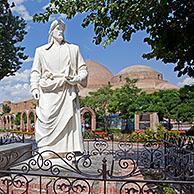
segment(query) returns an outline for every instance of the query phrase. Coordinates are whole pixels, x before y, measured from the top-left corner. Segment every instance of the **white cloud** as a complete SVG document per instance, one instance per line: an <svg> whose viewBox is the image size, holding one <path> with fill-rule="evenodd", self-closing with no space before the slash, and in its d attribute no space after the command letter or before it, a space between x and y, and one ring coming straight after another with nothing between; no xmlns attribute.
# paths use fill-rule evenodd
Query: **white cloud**
<svg viewBox="0 0 194 194"><path fill-rule="evenodd" d="M17 13L23 18L27 21L33 20L32 19L32 17L26 7L25 8L24 2L27 0L13 0L15 1L10 0L9 2L11 3L14 2L15 6L11 9Z"/></svg>
<svg viewBox="0 0 194 194"><path fill-rule="evenodd" d="M9 0L7 1L11 4L13 1L15 5L12 9L12 10L18 14L27 21L31 21L32 20L32 16L31 16L29 11L28 10L25 5L25 2L27 2L27 0ZM58 14L54 15L54 14L50 16L49 21L52 21L56 19L63 19L65 16L65 14ZM46 5L41 8L45 11L46 11L46 6L47 8L50 4L53 9L55 8L54 4L50 3L47 3ZM37 2L41 2L41 0L36 0Z"/></svg>
<svg viewBox="0 0 194 194"><path fill-rule="evenodd" d="M187 78L186 78L181 82L178 84L181 88L182 87L185 85L194 85L194 78L189 77Z"/></svg>
<svg viewBox="0 0 194 194"><path fill-rule="evenodd" d="M16 102L21 101L23 100L32 98L32 96L30 92L30 86L29 82L30 76L30 69L28 69L21 72L19 73L18 71L15 75L15 76L6 77L0 81L0 89L1 93L0 98L0 102L2 102L6 100L11 100L9 101Z"/></svg>

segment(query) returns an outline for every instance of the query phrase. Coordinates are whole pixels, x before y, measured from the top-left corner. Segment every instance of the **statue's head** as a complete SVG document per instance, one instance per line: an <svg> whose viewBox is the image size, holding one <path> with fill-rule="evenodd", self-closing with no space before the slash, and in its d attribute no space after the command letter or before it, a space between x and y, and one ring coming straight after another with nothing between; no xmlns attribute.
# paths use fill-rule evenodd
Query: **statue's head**
<svg viewBox="0 0 194 194"><path fill-rule="evenodd" d="M51 43L52 43L54 39L55 39L61 42L62 41L64 40L64 36L65 26L64 22L61 20L54 20L51 25L50 27L49 34L48 42Z"/></svg>

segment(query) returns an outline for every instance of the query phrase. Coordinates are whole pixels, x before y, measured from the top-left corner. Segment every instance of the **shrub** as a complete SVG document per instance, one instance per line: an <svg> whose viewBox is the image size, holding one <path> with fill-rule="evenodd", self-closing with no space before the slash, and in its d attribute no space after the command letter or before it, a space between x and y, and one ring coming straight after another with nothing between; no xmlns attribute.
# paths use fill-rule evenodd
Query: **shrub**
<svg viewBox="0 0 194 194"><path fill-rule="evenodd" d="M83 134L83 138L86 139L91 139L95 138L95 133L93 131L89 130L85 130Z"/></svg>
<svg viewBox="0 0 194 194"><path fill-rule="evenodd" d="M177 139L181 137L181 132L179 131L171 131L167 130L164 126L160 125L158 125L157 130L149 129L136 131L132 133L132 134L128 136L128 140L133 141L141 142L154 141L161 141L170 136L172 136Z"/></svg>
<svg viewBox="0 0 194 194"><path fill-rule="evenodd" d="M109 130L108 128L108 133L114 134L118 134L121 133L121 130L117 128L110 128Z"/></svg>

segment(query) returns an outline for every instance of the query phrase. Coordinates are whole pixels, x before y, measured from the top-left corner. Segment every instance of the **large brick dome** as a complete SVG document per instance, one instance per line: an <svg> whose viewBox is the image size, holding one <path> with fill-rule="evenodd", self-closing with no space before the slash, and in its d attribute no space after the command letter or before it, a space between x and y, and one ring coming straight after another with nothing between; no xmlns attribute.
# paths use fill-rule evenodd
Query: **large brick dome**
<svg viewBox="0 0 194 194"><path fill-rule="evenodd" d="M92 86L96 87L97 86L108 85L108 83L111 79L113 75L112 74L107 68L102 65L90 60L88 60L87 59L86 64L88 68L89 73L88 82L88 87L94 87Z"/></svg>
<svg viewBox="0 0 194 194"><path fill-rule="evenodd" d="M113 76L111 72L105 67L102 65L95 62L91 60L87 60L86 62L86 66L87 64L89 74L88 79L88 83L86 88L81 88L80 91L80 96L83 96L81 97L88 95L89 92L94 91L95 91L101 87L105 86L109 84L111 79Z"/></svg>

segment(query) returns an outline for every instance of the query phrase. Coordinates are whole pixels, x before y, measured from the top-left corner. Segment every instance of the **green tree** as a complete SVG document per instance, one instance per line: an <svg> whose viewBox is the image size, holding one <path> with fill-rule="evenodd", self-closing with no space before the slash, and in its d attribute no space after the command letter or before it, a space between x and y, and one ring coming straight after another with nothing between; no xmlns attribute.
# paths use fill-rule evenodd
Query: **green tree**
<svg viewBox="0 0 194 194"><path fill-rule="evenodd" d="M180 121L185 122L190 122L190 123L194 121L194 85L190 86L185 86L179 90L180 95L181 103L177 106L175 111L177 119Z"/></svg>
<svg viewBox="0 0 194 194"><path fill-rule="evenodd" d="M14 75L15 72L21 67L22 61L23 60L27 59L27 57L24 53L24 47L22 47L18 44L23 40L25 34L26 34L25 28L26 24L24 20L24 19L21 18L13 15L11 9L14 5L10 6L7 2L6 0L0 0L0 80L4 78L6 76Z"/></svg>
<svg viewBox="0 0 194 194"><path fill-rule="evenodd" d="M137 103L137 98L143 93L141 89L139 89L135 86L135 82L136 84L137 80L131 80L127 78L126 81L126 82L121 88L117 88L112 95L111 100L108 107L110 113L119 113L120 117L120 118L125 119L133 118L135 113L138 109Z"/></svg>
<svg viewBox="0 0 194 194"><path fill-rule="evenodd" d="M11 109L9 105L7 104L3 104L2 109L3 111L3 115L4 114L10 113Z"/></svg>
<svg viewBox="0 0 194 194"><path fill-rule="evenodd" d="M35 21L48 21L51 15L61 13L65 14L68 19L75 17L78 13L82 13L86 16L81 26L86 27L91 24L94 26L94 34L95 32L94 41L96 45L101 43L105 46L115 40L121 35L124 41L130 41L132 34L145 29L148 35L144 40L151 48L151 52L142 56L148 59L154 58L162 60L165 63L173 63L176 65L174 70L179 72L178 76L185 74L192 76L194 73L194 23L193 0L117 0L114 1L110 0L98 0L100 1L92 0L51 0L45 11L45 13L33 16Z"/></svg>
<svg viewBox="0 0 194 194"><path fill-rule="evenodd" d="M135 85L135 84L137 80L131 80L127 78L125 84L120 88L119 88L113 90L110 85L99 89L99 90L95 92L91 92L90 95L81 100L81 107L86 106L92 108L96 113L98 122L100 122L104 124L103 128L107 128L108 124L108 115L115 113L118 113L120 118L125 119L123 120L133 119L134 117L135 112L138 110L137 99L140 95L144 93L141 89L138 89Z"/></svg>
<svg viewBox="0 0 194 194"><path fill-rule="evenodd" d="M109 113L109 103L110 103L113 92L110 85L99 89L95 92L90 92L88 97L87 95L84 99L81 100L81 104L82 108L84 106L89 107L93 109L97 115L97 120L102 123L104 128L106 129L108 124L108 120L107 117Z"/></svg>
<svg viewBox="0 0 194 194"><path fill-rule="evenodd" d="M15 120L14 118L14 122L16 126L20 126L21 122L21 113L19 111L16 115Z"/></svg>
<svg viewBox="0 0 194 194"><path fill-rule="evenodd" d="M150 106L152 105L154 98L153 100L153 96L152 94L148 94L144 92L143 94L142 92L141 96L140 94L136 100L136 105L138 110L136 110L140 113L144 113L150 111Z"/></svg>
<svg viewBox="0 0 194 194"><path fill-rule="evenodd" d="M174 119L178 122L193 122L194 120L194 86L185 86L178 91L178 90L162 90L158 92L156 92L152 94L145 94L138 97L137 100L136 104L137 104L139 110L138 111L142 113L145 112L157 112L159 117L160 122L161 120L162 122L164 118L168 119L168 126L170 129L170 119Z"/></svg>
<svg viewBox="0 0 194 194"><path fill-rule="evenodd" d="M170 120L172 119L176 120L178 119L177 117L176 110L177 106L181 103L180 95L178 90L161 90L159 91L149 95L151 100L149 105L146 110L149 112L157 112L160 120L163 120L164 118L168 120L168 126L167 126L170 130L171 126Z"/></svg>
<svg viewBox="0 0 194 194"><path fill-rule="evenodd" d="M33 123L34 123L34 114L31 112L29 116L30 122Z"/></svg>

